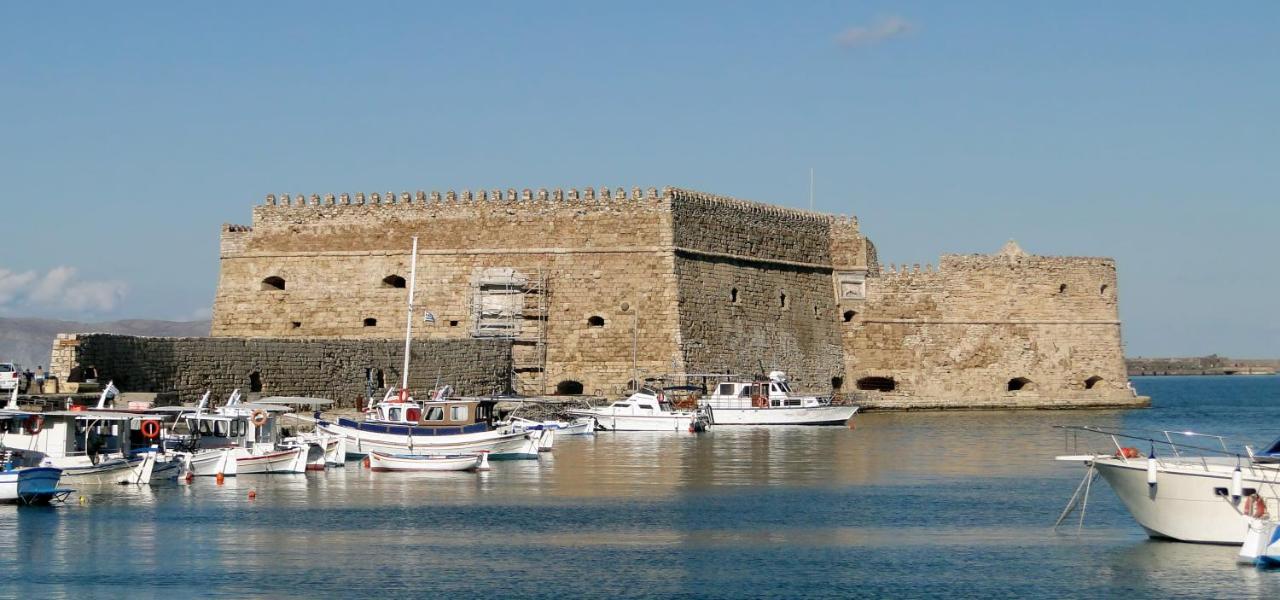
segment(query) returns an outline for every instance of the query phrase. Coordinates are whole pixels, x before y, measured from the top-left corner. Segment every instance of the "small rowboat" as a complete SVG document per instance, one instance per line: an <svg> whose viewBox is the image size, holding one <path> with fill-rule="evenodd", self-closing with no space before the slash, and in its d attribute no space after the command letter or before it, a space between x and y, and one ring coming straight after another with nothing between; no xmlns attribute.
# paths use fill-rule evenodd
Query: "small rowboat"
<svg viewBox="0 0 1280 600"><path fill-rule="evenodd" d="M394 471L451 471L484 470L488 468L487 453L460 455L426 455L390 454L371 450L364 462L370 470L379 472Z"/></svg>

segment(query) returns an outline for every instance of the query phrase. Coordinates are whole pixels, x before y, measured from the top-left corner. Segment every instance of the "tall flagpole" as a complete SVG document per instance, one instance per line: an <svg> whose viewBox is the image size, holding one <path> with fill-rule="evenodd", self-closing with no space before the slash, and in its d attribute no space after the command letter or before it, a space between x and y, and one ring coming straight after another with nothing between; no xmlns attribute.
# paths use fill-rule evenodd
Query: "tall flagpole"
<svg viewBox="0 0 1280 600"><path fill-rule="evenodd" d="M407 400L408 394L408 386L411 338L414 309L414 296L416 285L416 264L418 252L418 236L413 236L412 241L411 268L409 288L406 330L402 376L402 382L400 394L401 400Z"/></svg>

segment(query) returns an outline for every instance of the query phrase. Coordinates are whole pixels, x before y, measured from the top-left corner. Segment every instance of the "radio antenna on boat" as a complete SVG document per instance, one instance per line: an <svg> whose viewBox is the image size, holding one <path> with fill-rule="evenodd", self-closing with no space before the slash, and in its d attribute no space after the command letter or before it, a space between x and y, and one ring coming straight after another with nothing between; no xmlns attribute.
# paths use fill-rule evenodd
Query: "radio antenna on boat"
<svg viewBox="0 0 1280 600"><path fill-rule="evenodd" d="M418 236L413 236L412 243L409 290L408 295L407 319L402 375L402 383L400 391L400 398L403 402L408 399L408 384L412 329L414 309L414 294L416 286L416 264L418 252Z"/></svg>

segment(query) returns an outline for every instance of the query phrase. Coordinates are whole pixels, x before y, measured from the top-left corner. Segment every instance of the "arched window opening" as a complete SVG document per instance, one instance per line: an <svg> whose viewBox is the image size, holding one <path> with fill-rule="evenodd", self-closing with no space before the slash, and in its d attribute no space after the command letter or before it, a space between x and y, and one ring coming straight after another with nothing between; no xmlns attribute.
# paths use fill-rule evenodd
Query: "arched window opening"
<svg viewBox="0 0 1280 600"><path fill-rule="evenodd" d="M785 292L781 292L779 297L780 301L780 305L783 309L787 307L787 296Z"/></svg>
<svg viewBox="0 0 1280 600"><path fill-rule="evenodd" d="M363 319L363 327L373 327L377 325L377 319L372 317Z"/></svg>
<svg viewBox="0 0 1280 600"><path fill-rule="evenodd" d="M739 302L739 295L737 287L731 289L731 303L735 304Z"/></svg>
<svg viewBox="0 0 1280 600"><path fill-rule="evenodd" d="M587 321L588 326L593 328L602 327L604 326L605 322L604 318L598 315L594 315L589 317Z"/></svg>
<svg viewBox="0 0 1280 600"><path fill-rule="evenodd" d="M249 391L252 393L259 393L263 391L263 385L260 373L261 372L255 371L250 373L249 378Z"/></svg>
<svg viewBox="0 0 1280 600"><path fill-rule="evenodd" d="M886 392L893 391L896 387L896 383L894 379L890 377L871 376L861 378L856 381L857 390Z"/></svg>
<svg viewBox="0 0 1280 600"><path fill-rule="evenodd" d="M290 325L292 329L297 329L301 327L302 323L298 321L292 321Z"/></svg>
<svg viewBox="0 0 1280 600"><path fill-rule="evenodd" d="M852 321L855 317L857 313L853 310L846 310L843 314L843 321L847 323Z"/></svg>
<svg viewBox="0 0 1280 600"><path fill-rule="evenodd" d="M1025 377L1017 377L1008 381L1007 386L1007 391L1013 392L1033 389L1033 382Z"/></svg>
<svg viewBox="0 0 1280 600"><path fill-rule="evenodd" d="M1085 389L1093 389L1101 384L1104 380L1099 376L1094 375L1090 377L1084 381L1084 385Z"/></svg>
<svg viewBox="0 0 1280 600"><path fill-rule="evenodd" d="M456 327L460 324L458 320L450 320L449 322L449 326L452 327Z"/></svg>
<svg viewBox="0 0 1280 600"><path fill-rule="evenodd" d="M830 379L831 386L833 390L840 390L843 385L843 377L839 376L835 376Z"/></svg>
<svg viewBox="0 0 1280 600"><path fill-rule="evenodd" d="M1065 294L1067 290L1067 284L1063 283L1064 284L1060 284L1058 291L1059 294Z"/></svg>
<svg viewBox="0 0 1280 600"><path fill-rule="evenodd" d="M579 395L583 393L584 387L582 383L574 380L563 380L558 383L556 387L556 395Z"/></svg>
<svg viewBox="0 0 1280 600"><path fill-rule="evenodd" d="M402 276L394 275L389 275L382 280L382 287L387 288L406 288L406 281Z"/></svg>
<svg viewBox="0 0 1280 600"><path fill-rule="evenodd" d="M285 290L286 284L285 280L283 278L276 276L270 276L263 279L261 283L261 290L266 291L281 291Z"/></svg>
<svg viewBox="0 0 1280 600"><path fill-rule="evenodd" d="M1106 295L1109 287L1107 284L1102 284L1100 287L1100 295Z"/></svg>

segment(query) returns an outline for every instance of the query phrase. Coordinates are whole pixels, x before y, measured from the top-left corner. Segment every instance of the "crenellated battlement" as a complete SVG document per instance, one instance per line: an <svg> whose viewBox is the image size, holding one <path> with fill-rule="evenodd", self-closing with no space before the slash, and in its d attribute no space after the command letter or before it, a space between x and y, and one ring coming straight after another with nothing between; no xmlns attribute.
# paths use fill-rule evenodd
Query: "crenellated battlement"
<svg viewBox="0 0 1280 600"><path fill-rule="evenodd" d="M660 203L685 202L703 206L731 208L755 215L857 228L857 217L826 214L675 187L645 188L634 186L630 188L601 186L580 188L494 189L430 191L372 192L314 194L298 193L266 194L263 206L284 208L350 206L407 206L436 207L484 203L513 205L526 204L534 205L556 203L578 206L633 203Z"/></svg>
<svg viewBox="0 0 1280 600"><path fill-rule="evenodd" d="M577 204L590 203L656 201L669 198L666 188L661 192L653 186L644 191L639 187L632 187L630 191L623 187L612 189L608 187L587 187L580 189L576 188L536 189L495 189L431 191L373 192L367 194L363 192L319 195L315 194L267 194L263 205L269 206L292 207L314 206L415 205L424 206L471 203L543 203L552 202Z"/></svg>
<svg viewBox="0 0 1280 600"><path fill-rule="evenodd" d="M857 227L858 223L856 217L851 216L833 215L792 208L680 188L667 187L663 191L664 196L669 199L700 204L708 208L717 206L737 209L758 215L828 224L833 224Z"/></svg>

